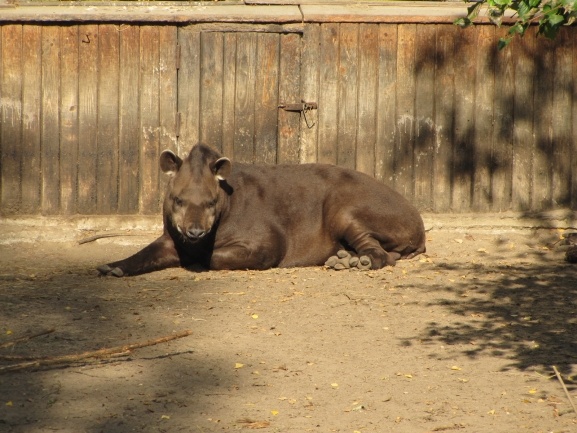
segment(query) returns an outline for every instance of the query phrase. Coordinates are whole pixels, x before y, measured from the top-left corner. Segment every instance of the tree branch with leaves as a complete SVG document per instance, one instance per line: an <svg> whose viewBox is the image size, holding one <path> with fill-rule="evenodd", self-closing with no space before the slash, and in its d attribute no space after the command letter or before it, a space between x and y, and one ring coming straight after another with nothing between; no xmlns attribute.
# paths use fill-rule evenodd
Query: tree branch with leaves
<svg viewBox="0 0 577 433"><path fill-rule="evenodd" d="M573 24L577 18L577 0L481 0L471 4L467 9L467 17L457 19L454 24L464 27L472 26L481 12L494 24L500 27L505 17L511 25L506 36L499 39L499 49L506 47L515 36L523 36L530 25L538 25L538 35L542 35L553 40L562 26Z"/></svg>

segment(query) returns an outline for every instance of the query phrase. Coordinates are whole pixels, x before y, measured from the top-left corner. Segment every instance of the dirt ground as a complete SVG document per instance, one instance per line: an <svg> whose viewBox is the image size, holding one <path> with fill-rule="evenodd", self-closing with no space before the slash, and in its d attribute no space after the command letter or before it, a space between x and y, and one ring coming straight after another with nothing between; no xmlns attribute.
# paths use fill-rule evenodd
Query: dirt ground
<svg viewBox="0 0 577 433"><path fill-rule="evenodd" d="M94 266L129 255L154 237L134 237L124 246L117 237L84 244L40 242L0 245L0 432L218 432L222 431L319 432L577 432L577 416L553 369L555 365L577 406L577 266L563 262L563 247L551 246L562 233L556 230L526 231L458 231L440 229L428 232L428 253L379 271L337 271L320 268L278 269L260 272L195 272L178 268L125 279L98 277ZM38 367L6 372L5 368L25 362L17 357L58 357L156 339L189 329L192 335L139 349L127 356ZM7 346L6 342L51 328L54 332Z"/></svg>

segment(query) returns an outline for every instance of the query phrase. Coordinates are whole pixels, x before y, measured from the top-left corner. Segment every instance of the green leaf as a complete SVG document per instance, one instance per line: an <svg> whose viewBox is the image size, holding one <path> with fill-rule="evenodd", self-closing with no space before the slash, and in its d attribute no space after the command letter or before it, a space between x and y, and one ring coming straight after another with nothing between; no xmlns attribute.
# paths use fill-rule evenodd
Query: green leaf
<svg viewBox="0 0 577 433"><path fill-rule="evenodd" d="M559 14L551 14L547 16L547 20L551 26L557 26L564 22L565 20L564 16L563 16Z"/></svg>
<svg viewBox="0 0 577 433"><path fill-rule="evenodd" d="M501 50L508 46L512 39L512 37L507 37L509 38L500 38L498 44L498 49Z"/></svg>
<svg viewBox="0 0 577 433"><path fill-rule="evenodd" d="M473 20L476 19L483 4L483 2L478 2L467 8L467 16L469 20Z"/></svg>
<svg viewBox="0 0 577 433"><path fill-rule="evenodd" d="M518 3L518 5L517 12L520 20L524 21L527 20L529 14L532 8L531 8L529 4L524 1L522 1Z"/></svg>
<svg viewBox="0 0 577 433"><path fill-rule="evenodd" d="M472 21L467 18L460 18L454 21L454 25L461 26L459 27L465 28L473 24Z"/></svg>

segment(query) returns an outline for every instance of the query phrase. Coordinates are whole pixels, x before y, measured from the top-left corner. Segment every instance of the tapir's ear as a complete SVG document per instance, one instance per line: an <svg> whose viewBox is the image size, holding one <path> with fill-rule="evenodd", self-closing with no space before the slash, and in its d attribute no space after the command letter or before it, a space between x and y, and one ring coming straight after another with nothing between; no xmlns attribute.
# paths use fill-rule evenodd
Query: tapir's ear
<svg viewBox="0 0 577 433"><path fill-rule="evenodd" d="M173 176L177 173L180 168L182 164L182 159L175 154L169 150L164 150L160 156L160 166L162 171L169 176Z"/></svg>
<svg viewBox="0 0 577 433"><path fill-rule="evenodd" d="M213 170L217 179L220 180L224 180L230 175L232 167L232 163L229 159L225 157L221 157L214 163Z"/></svg>

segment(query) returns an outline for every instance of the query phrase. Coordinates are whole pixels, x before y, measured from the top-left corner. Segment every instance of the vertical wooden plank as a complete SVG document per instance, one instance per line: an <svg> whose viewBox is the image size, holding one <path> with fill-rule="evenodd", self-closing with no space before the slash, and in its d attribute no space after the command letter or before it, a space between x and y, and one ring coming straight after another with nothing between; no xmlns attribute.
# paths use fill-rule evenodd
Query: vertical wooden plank
<svg viewBox="0 0 577 433"><path fill-rule="evenodd" d="M23 156L20 147L22 136L22 78L23 74L22 67L22 26L14 24L1 26L2 36L2 74L0 88L2 98L0 99L1 117L0 153L2 174L1 189L2 211L6 214L17 214L20 210L22 197L21 192L21 166Z"/></svg>
<svg viewBox="0 0 577 433"><path fill-rule="evenodd" d="M58 26L43 26L42 31L42 120L41 128L42 140L41 162L42 178L42 213L47 214L57 214L60 209L60 161L59 112L60 104L59 100L60 92L60 32Z"/></svg>
<svg viewBox="0 0 577 433"><path fill-rule="evenodd" d="M511 49L506 49L499 52L495 59L494 103L493 147L491 161L491 187L492 207L493 211L505 211L511 209L512 180L513 148L513 129L514 120L513 115L515 78L513 58ZM497 29L495 39L506 36L507 29Z"/></svg>
<svg viewBox="0 0 577 433"><path fill-rule="evenodd" d="M552 181L551 176L553 152L553 132L552 128L553 100L554 89L557 85L554 81L554 72L555 56L554 43L550 40L543 38L532 47L533 51L528 52L534 61L534 89L532 110L533 118L533 169L531 182L528 186L532 185L531 210L537 211L549 209L552 203Z"/></svg>
<svg viewBox="0 0 577 433"><path fill-rule="evenodd" d="M177 94L178 88L177 81L178 77L177 72L177 57L178 31L176 26L159 26L160 53L159 80L160 93L159 98L159 122L160 126L159 149L161 152L167 149L177 152L176 121L177 115ZM159 209L160 209L168 181L168 176L159 172ZM156 171L160 172L159 167L159 161L157 158L156 163Z"/></svg>
<svg viewBox="0 0 577 433"><path fill-rule="evenodd" d="M180 133L178 143L178 153L183 156L188 153L191 147L200 140L200 125L199 121L200 117L200 55L201 49L200 38L200 34L195 28L193 24L178 30L178 38L181 49L180 60L180 67L178 75L180 78L180 83L178 87L178 110L180 114Z"/></svg>
<svg viewBox="0 0 577 433"><path fill-rule="evenodd" d="M456 211L468 211L471 207L472 182L474 167L474 149L473 144L475 123L474 119L475 111L476 61L465 61L461 59L475 59L475 54L477 49L478 35L476 28L469 28L461 31L460 36L455 42L455 101L454 109L455 113L452 190L452 209Z"/></svg>
<svg viewBox="0 0 577 433"><path fill-rule="evenodd" d="M300 102L300 87L301 77L300 73L301 45L301 36L298 34L289 34L285 35L280 35L281 47L279 75L279 102ZM304 114L292 113L277 109L278 115L278 144L277 163L297 163L302 158L299 154L299 130L308 130L304 116L306 116L308 122L314 122L316 112L310 111Z"/></svg>
<svg viewBox="0 0 577 433"><path fill-rule="evenodd" d="M119 171L118 212L122 214L133 214L139 211L139 151L140 123L139 119L140 107L139 91L140 69L140 28L136 25L123 26L120 35L119 92Z"/></svg>
<svg viewBox="0 0 577 433"><path fill-rule="evenodd" d="M301 68L301 93L304 100L309 101L318 102L320 91L319 87L320 57L320 24L313 23L306 25L304 35L303 33ZM299 162L304 163L310 163L317 162L318 127L318 109L307 114L310 123L315 125L310 128L305 125L302 126L300 134Z"/></svg>
<svg viewBox="0 0 577 433"><path fill-rule="evenodd" d="M41 130L40 121L41 115L40 106L42 81L41 70L42 34L40 25L23 25L23 44L22 46L23 68L25 72L22 76L22 155L25 155L22 159L22 214L35 214L40 210L41 194L40 161L41 145Z"/></svg>
<svg viewBox="0 0 577 433"><path fill-rule="evenodd" d="M79 57L79 39L78 26L65 26L60 28L61 53L60 58L60 73L61 77L60 98L60 147L61 209L62 213L69 215L76 212L78 165L78 113Z"/></svg>
<svg viewBox="0 0 577 433"><path fill-rule="evenodd" d="M337 119L338 134L337 141L337 161L338 165L349 168L354 169L356 164L355 158L356 154L357 136L357 132L358 84L359 32L359 24L341 23L339 30L339 69Z"/></svg>
<svg viewBox="0 0 577 433"><path fill-rule="evenodd" d="M577 64L577 43L575 42L575 37L577 37L577 29L574 27L567 29L573 41L572 48L572 80L573 84L572 89L572 114L571 118L572 130L572 135L571 156L570 158L571 164L570 168L571 172L571 201L570 205L572 210L577 210Z"/></svg>
<svg viewBox="0 0 577 433"><path fill-rule="evenodd" d="M339 53L339 24L333 23L321 24L320 43L320 83L318 119L318 162L336 164L337 162L337 144L338 132L336 127L337 122L339 68L337 60Z"/></svg>
<svg viewBox="0 0 577 433"><path fill-rule="evenodd" d="M105 24L99 26L99 43L98 62L99 66L98 97L98 122L97 145L97 201L98 213L109 214L117 211L118 203L118 143L119 129L118 125L119 111L118 101L119 81L119 35L115 25Z"/></svg>
<svg viewBox="0 0 577 433"><path fill-rule="evenodd" d="M358 114L356 156L356 169L371 176L375 176L375 157L377 130L377 108L378 102L377 98L379 53L379 29L377 24L361 24L359 28L359 61L358 84Z"/></svg>
<svg viewBox="0 0 577 433"><path fill-rule="evenodd" d="M571 145L572 141L571 132L572 127L570 114L572 109L572 95L574 83L572 80L573 52L574 39L569 34L569 28L562 28L555 41L554 64L554 84L553 97L552 128L554 136L551 155L552 161L552 204L554 208L570 206L571 202L571 156Z"/></svg>
<svg viewBox="0 0 577 433"><path fill-rule="evenodd" d="M397 128L394 158L394 188L408 199L412 201L414 192L414 178L413 174L414 166L414 150L415 96L415 50L416 24L401 24L398 28L397 71L397 80L402 84L397 86L397 103L396 116Z"/></svg>
<svg viewBox="0 0 577 433"><path fill-rule="evenodd" d="M460 58L454 49L455 41L461 37L461 30L450 24L443 24L438 27L435 57L435 86L434 90L435 106L435 114L434 121L437 131L433 167L433 198L434 212L446 212L450 210L451 206L453 167L454 114L455 108L455 64Z"/></svg>
<svg viewBox="0 0 577 433"><path fill-rule="evenodd" d="M225 33L223 37L224 38L223 57L223 93L222 116L222 136L221 141L223 154L232 158L234 155L234 141L235 119L235 93L236 71L236 43L237 37L236 33Z"/></svg>
<svg viewBox="0 0 577 433"><path fill-rule="evenodd" d="M93 214L97 212L96 201L97 142L97 94L98 72L97 68L98 50L98 26L94 24L79 25L79 114L79 152L78 193L78 212L84 214Z"/></svg>
<svg viewBox="0 0 577 433"><path fill-rule="evenodd" d="M515 67L514 92L515 90L513 113L514 118L513 135L512 195L513 210L528 211L531 207L531 185L532 167L533 129L533 87L534 69L533 52L535 39L530 33L521 39L516 39L515 44L508 47L512 49Z"/></svg>
<svg viewBox="0 0 577 433"><path fill-rule="evenodd" d="M235 100L235 120L234 143L234 159L240 162L250 163L254 162L254 145L255 119L254 106L255 108L256 65L257 35L254 33L242 33L237 35L236 79Z"/></svg>
<svg viewBox="0 0 577 433"><path fill-rule="evenodd" d="M143 214L158 213L160 203L158 162L159 158L159 138L160 134L159 127L159 96L160 88L159 84L160 46L159 27L146 25L140 27L140 161L140 209Z"/></svg>
<svg viewBox="0 0 577 433"><path fill-rule="evenodd" d="M436 26L428 24L417 25L416 35L415 56L416 67L415 72L415 115L414 172L415 193L413 203L422 210L431 210L433 206L433 160L435 148L436 128L434 121L435 54L436 48Z"/></svg>
<svg viewBox="0 0 577 433"><path fill-rule="evenodd" d="M280 35L271 33L257 34L256 42L257 46L256 56L254 121L255 125L254 138L255 162L274 164L277 160L277 145L279 89Z"/></svg>
<svg viewBox="0 0 577 433"><path fill-rule="evenodd" d="M223 84L223 57L224 53L223 48L223 33L219 32L201 33L201 56L200 60L201 64L200 71L201 76L200 109L200 141L222 151L222 143L221 143L223 131L222 123L223 93L224 88Z"/></svg>
<svg viewBox="0 0 577 433"><path fill-rule="evenodd" d="M478 38L475 62L476 68L475 103L475 124L473 144L474 150L473 170L472 211L488 212L491 208L492 197L491 182L492 139L493 135L494 95L494 57L499 54L495 52L497 41L494 36L495 31L493 26L484 25L478 27Z"/></svg>
<svg viewBox="0 0 577 433"><path fill-rule="evenodd" d="M379 65L378 88L378 102L377 145L375 151L375 174L377 179L393 184L394 159L394 153L396 137L396 121L395 116L396 110L397 62L397 24L380 24L379 29Z"/></svg>

